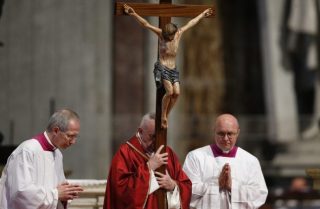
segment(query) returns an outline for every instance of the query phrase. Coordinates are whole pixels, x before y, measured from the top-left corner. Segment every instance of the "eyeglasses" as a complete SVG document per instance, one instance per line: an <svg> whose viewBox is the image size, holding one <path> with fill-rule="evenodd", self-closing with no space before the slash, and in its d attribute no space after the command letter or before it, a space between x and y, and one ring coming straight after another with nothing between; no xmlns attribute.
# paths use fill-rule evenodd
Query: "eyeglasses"
<svg viewBox="0 0 320 209"><path fill-rule="evenodd" d="M230 139L234 138L237 134L239 132L216 132L216 135L221 138L224 138L225 136L229 137L227 138Z"/></svg>
<svg viewBox="0 0 320 209"><path fill-rule="evenodd" d="M68 140L69 141L77 140L80 136L78 135L68 134L64 132L61 131L61 133L65 134L64 135Z"/></svg>

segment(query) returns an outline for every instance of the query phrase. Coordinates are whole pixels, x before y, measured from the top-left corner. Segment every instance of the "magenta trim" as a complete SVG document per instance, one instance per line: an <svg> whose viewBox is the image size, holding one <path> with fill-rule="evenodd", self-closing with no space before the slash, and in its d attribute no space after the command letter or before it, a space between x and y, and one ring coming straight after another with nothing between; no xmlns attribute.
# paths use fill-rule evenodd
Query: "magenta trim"
<svg viewBox="0 0 320 209"><path fill-rule="evenodd" d="M214 155L214 157L218 157L222 156L223 157L227 157L234 158L236 155L238 147L236 146L235 146L231 149L229 153L225 153L215 144L211 144L210 146Z"/></svg>
<svg viewBox="0 0 320 209"><path fill-rule="evenodd" d="M40 144L42 147L44 151L49 151L53 152L55 148L48 142L44 134L45 133L40 133L42 134L39 134L33 137L32 138L36 139Z"/></svg>

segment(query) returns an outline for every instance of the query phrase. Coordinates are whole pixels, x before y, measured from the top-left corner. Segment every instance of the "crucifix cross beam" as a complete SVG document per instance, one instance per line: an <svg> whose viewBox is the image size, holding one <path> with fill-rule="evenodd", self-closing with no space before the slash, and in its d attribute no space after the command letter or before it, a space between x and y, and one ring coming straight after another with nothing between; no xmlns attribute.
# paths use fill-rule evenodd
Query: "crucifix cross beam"
<svg viewBox="0 0 320 209"><path fill-rule="evenodd" d="M215 11L213 7L212 6L204 5L200 5L174 4L164 3L160 4L142 3L126 3L129 5L141 16L150 16L169 17L193 17L199 14L208 8L212 8L214 14L209 17L214 17L215 15ZM124 2L116 2L115 11L115 15L126 15L123 9Z"/></svg>

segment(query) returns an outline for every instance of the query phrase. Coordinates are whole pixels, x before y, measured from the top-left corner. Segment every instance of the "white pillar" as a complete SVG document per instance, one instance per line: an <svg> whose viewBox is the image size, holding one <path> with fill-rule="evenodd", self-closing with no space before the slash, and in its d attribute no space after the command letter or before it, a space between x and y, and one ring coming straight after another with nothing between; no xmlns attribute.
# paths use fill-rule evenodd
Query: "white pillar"
<svg viewBox="0 0 320 209"><path fill-rule="evenodd" d="M294 92L292 73L284 70L281 64L281 54L279 46L280 31L280 27L283 8L283 0L266 0L264 1L259 1L261 34L264 74L265 88L265 92L267 104L268 126L269 138L277 142L288 142L298 139L298 134L297 113Z"/></svg>

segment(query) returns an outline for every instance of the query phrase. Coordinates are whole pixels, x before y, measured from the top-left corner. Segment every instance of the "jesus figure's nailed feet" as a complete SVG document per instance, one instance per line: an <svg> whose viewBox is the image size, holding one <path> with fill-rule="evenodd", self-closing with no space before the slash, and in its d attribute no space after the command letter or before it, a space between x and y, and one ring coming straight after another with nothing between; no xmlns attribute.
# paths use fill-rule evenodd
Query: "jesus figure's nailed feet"
<svg viewBox="0 0 320 209"><path fill-rule="evenodd" d="M167 129L168 125L167 122L167 118L165 117L164 116L161 120L161 128L163 129Z"/></svg>

